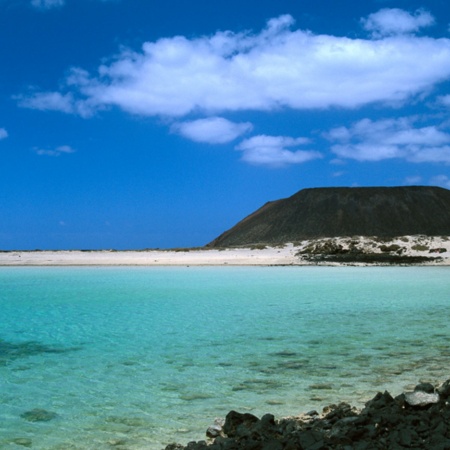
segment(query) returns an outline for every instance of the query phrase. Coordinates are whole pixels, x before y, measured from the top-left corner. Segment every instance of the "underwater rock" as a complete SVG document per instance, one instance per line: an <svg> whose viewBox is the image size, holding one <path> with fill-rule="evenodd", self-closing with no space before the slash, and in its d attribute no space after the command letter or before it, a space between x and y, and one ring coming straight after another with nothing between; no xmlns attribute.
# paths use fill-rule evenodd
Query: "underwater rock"
<svg viewBox="0 0 450 450"><path fill-rule="evenodd" d="M13 443L20 446L27 447L32 447L32 440L28 438L16 438L12 440L12 444Z"/></svg>
<svg viewBox="0 0 450 450"><path fill-rule="evenodd" d="M35 409L25 412L20 415L20 417L30 422L46 422L55 419L58 415L54 412L48 411L44 409L35 408Z"/></svg>
<svg viewBox="0 0 450 450"><path fill-rule="evenodd" d="M108 441L107 440L107 444L111 446L112 447L116 447L120 446L125 445L127 441L124 439L112 439Z"/></svg>
<svg viewBox="0 0 450 450"><path fill-rule="evenodd" d="M43 354L60 354L80 350L80 347L73 347L67 348L48 345L33 341L19 342L11 342L0 339L0 366L4 366L15 360Z"/></svg>
<svg viewBox="0 0 450 450"><path fill-rule="evenodd" d="M106 417L106 422L111 423L122 425L129 427L144 427L148 425L148 423L145 419L138 417L125 417L115 416L111 416L107 418Z"/></svg>
<svg viewBox="0 0 450 450"><path fill-rule="evenodd" d="M317 383L309 386L309 389L312 390L332 390L333 388L334 387L330 384L324 383Z"/></svg>

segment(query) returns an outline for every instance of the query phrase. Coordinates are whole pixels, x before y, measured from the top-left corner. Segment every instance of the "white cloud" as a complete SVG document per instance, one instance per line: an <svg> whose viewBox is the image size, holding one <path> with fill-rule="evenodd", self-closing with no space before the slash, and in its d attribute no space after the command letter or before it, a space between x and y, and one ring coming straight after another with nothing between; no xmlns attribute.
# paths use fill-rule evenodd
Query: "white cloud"
<svg viewBox="0 0 450 450"><path fill-rule="evenodd" d="M21 106L39 109L54 109L65 112L89 115L98 108L116 107L135 115L182 117L191 113L213 115L233 111L253 110L270 111L282 108L306 109L338 107L355 108L375 102L403 102L419 94L427 93L436 84L450 78L450 40L418 37L413 35L392 36L381 39L354 39L329 35L316 35L308 31L292 30L293 17L286 15L271 20L259 34L226 32L218 32L211 36L192 38L177 36L144 43L140 51L124 50L113 60L100 66L96 75L92 75L81 69L73 69L62 92L35 94L28 99L22 96ZM403 11L417 25L426 23L427 12L417 12L414 17ZM383 24L386 33L389 26L378 18L378 28ZM404 30L413 31L412 25L402 25Z"/></svg>
<svg viewBox="0 0 450 450"><path fill-rule="evenodd" d="M49 9L62 6L65 4L65 0L31 0L31 5L36 8L41 9Z"/></svg>
<svg viewBox="0 0 450 450"><path fill-rule="evenodd" d="M74 113L74 102L72 94L69 93L64 95L58 92L40 92L42 93L37 93L28 97L21 96L16 98L18 100L19 106L32 109L43 110L50 110L59 111L67 113Z"/></svg>
<svg viewBox="0 0 450 450"><path fill-rule="evenodd" d="M259 135L245 140L238 145L236 149L243 152L242 160L255 165L263 165L275 167L279 167L294 164L304 163L311 160L323 157L319 152L315 151L293 150L289 150L289 148L296 147L310 143L309 139L303 138L295 138L280 136L275 136Z"/></svg>
<svg viewBox="0 0 450 450"><path fill-rule="evenodd" d="M450 134L439 130L436 126L414 127L415 118L400 118L375 121L364 119L356 123L350 128L342 127L331 130L326 136L330 141L337 143L331 147L333 152L341 158L347 158L362 161L378 161L395 158L401 158L413 162L437 162L450 163Z"/></svg>
<svg viewBox="0 0 450 450"><path fill-rule="evenodd" d="M243 134L253 129L252 124L248 122L242 123L235 123L220 117L210 117L193 121L177 123L172 126L172 130L191 140L198 142L202 142L214 144L222 144L230 142L234 140Z"/></svg>
<svg viewBox="0 0 450 450"><path fill-rule="evenodd" d="M440 186L445 188L450 189L450 178L446 175L439 175L435 176L430 179L430 183L431 185Z"/></svg>
<svg viewBox="0 0 450 450"><path fill-rule="evenodd" d="M417 185L421 184L423 179L422 178L421 176L410 176L405 179L405 184L410 185Z"/></svg>
<svg viewBox="0 0 450 450"><path fill-rule="evenodd" d="M442 96L438 97L437 102L447 107L450 107L450 95L444 95L446 96Z"/></svg>
<svg viewBox="0 0 450 450"><path fill-rule="evenodd" d="M380 37L404 34L413 33L418 31L424 27L430 26L434 24L434 17L427 11L420 9L413 14L403 10L395 8L392 9L386 8L370 15L366 19L362 19L362 23L365 29L371 32L373 37Z"/></svg>
<svg viewBox="0 0 450 450"><path fill-rule="evenodd" d="M31 0L30 3L34 8L42 10L47 10L64 6L66 4L66 0ZM103 2L114 1L116 0L99 0ZM79 0L74 0L77 1Z"/></svg>
<svg viewBox="0 0 450 450"><path fill-rule="evenodd" d="M70 147L71 146L64 145L62 146L57 147L54 149L48 149L36 148L34 149L35 153L41 156L50 156L57 157L63 154L68 154L75 153L75 150Z"/></svg>
<svg viewBox="0 0 450 450"><path fill-rule="evenodd" d="M0 140L4 139L8 137L8 133L5 128L0 128Z"/></svg>
<svg viewBox="0 0 450 450"><path fill-rule="evenodd" d="M94 109L90 106L88 101L76 101L72 93L62 94L58 92L38 92L27 97L25 96L18 96L14 98L18 101L19 106L26 108L44 111L57 111L72 114L77 114L83 117L89 117L94 113Z"/></svg>

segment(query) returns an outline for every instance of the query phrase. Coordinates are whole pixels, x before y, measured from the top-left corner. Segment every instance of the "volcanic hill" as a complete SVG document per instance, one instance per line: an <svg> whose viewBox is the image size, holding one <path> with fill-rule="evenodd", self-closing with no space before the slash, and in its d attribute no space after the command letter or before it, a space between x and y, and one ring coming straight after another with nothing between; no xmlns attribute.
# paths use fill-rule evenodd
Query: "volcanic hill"
<svg viewBox="0 0 450 450"><path fill-rule="evenodd" d="M287 198L269 202L209 243L207 247L233 247L260 244L268 244L275 245L304 240L331 237L365 236L390 237L411 235L450 236L450 190L438 187L418 186L407 187L319 188L304 189Z"/></svg>

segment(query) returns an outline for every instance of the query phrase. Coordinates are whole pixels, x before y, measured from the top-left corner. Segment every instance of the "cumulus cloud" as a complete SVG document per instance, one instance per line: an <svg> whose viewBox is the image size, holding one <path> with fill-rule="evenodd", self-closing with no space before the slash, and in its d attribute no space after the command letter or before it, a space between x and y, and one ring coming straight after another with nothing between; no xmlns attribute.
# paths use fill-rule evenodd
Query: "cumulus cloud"
<svg viewBox="0 0 450 450"><path fill-rule="evenodd" d="M435 126L415 127L415 118L400 118L375 121L364 119L349 127L339 127L332 130L325 136L331 141L336 143L330 148L338 157L353 159L360 161L379 161L387 159L400 158L413 162L433 162L450 163L450 134L440 130Z"/></svg>
<svg viewBox="0 0 450 450"><path fill-rule="evenodd" d="M5 128L0 128L0 140L4 139L8 137L8 133Z"/></svg>
<svg viewBox="0 0 450 450"><path fill-rule="evenodd" d="M289 150L293 148L310 143L310 140L306 138L294 138L282 136L276 136L258 135L245 140L236 146L236 150L243 151L242 160L252 164L279 167L294 164L299 164L323 157L320 152L308 150Z"/></svg>
<svg viewBox="0 0 450 450"><path fill-rule="evenodd" d="M390 36L379 39L358 39L329 35L316 35L311 32L293 28L294 19L287 14L270 20L262 31L256 34L249 33L218 32L213 35L193 38L177 36L144 43L140 51L124 50L110 62L101 65L94 75L80 69L73 69L60 92L22 96L21 105L29 108L50 109L71 113L88 115L101 108L116 107L133 114L152 116L182 117L192 113L214 115L246 110L271 111L283 108L300 109L321 109L333 107L355 108L377 102L402 102L429 91L436 84L450 78L450 40L418 37L413 35ZM399 17L410 18L399 22L403 30L410 32L432 21L427 12L420 11L413 15L401 10L389 10L388 18L395 13ZM390 29L381 11L367 19L365 27L386 35Z"/></svg>
<svg viewBox="0 0 450 450"><path fill-rule="evenodd" d="M250 131L253 127L251 123L247 122L243 123L235 123L220 117L209 117L211 118L200 119L192 121L177 123L172 126L172 130L189 139L194 141L215 144L222 144L230 142L234 140L245 133Z"/></svg>
<svg viewBox="0 0 450 450"><path fill-rule="evenodd" d="M75 153L75 150L71 148L71 147L67 145L63 145L63 146L56 147L55 149L48 149L36 148L34 149L35 153L41 156L49 156L56 157L60 156L64 154L68 154Z"/></svg>
<svg viewBox="0 0 450 450"><path fill-rule="evenodd" d="M366 19L362 19L362 23L365 29L371 32L373 37L380 37L404 34L414 33L420 30L421 28L430 26L434 24L434 17L427 11L420 9L413 14L403 10L395 8L390 9L386 8L370 15Z"/></svg>
<svg viewBox="0 0 450 450"><path fill-rule="evenodd" d="M62 6L65 4L65 0L31 0L31 5L36 8L39 9L49 9Z"/></svg>

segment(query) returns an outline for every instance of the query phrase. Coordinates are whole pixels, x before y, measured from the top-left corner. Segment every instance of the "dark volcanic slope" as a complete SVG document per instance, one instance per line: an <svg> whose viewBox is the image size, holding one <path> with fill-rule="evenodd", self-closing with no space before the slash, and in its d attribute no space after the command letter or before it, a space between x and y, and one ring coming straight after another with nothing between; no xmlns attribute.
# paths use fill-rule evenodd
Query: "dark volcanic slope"
<svg viewBox="0 0 450 450"><path fill-rule="evenodd" d="M278 244L323 237L356 236L354 235L390 237L421 234L431 236L450 235L450 191L439 187L412 186L405 187L335 188L324 188L304 189L288 198L267 203L207 245L213 247L227 247L261 243L268 244Z"/></svg>

